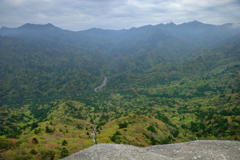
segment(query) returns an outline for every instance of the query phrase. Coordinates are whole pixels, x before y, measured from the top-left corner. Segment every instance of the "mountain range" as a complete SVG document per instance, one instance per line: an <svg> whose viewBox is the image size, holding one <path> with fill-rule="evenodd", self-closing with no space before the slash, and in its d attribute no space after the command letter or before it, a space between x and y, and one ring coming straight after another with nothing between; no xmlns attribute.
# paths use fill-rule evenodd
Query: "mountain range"
<svg viewBox="0 0 240 160"><path fill-rule="evenodd" d="M27 99L39 97L59 97L60 91L65 97L84 92L92 91L101 78L100 74L104 72L110 76L114 76L120 74L132 73L137 72L144 73L155 68L164 63L169 62L180 62L191 57L193 58L199 55L207 49L224 45L231 42L233 44L240 41L240 28L234 27L234 24L226 24L217 26L203 23L196 21L191 22L178 25L171 23L165 25L161 24L154 26L149 25L138 28L132 28L128 30L104 30L95 28L84 31L74 32L61 29L50 24L42 25L26 24L17 28L10 28L2 27L0 30L1 52L1 101L5 103L14 101L14 98L20 101ZM80 80L77 82L76 76ZM52 90L53 87L58 90ZM62 70L68 70L67 72Z"/></svg>
<svg viewBox="0 0 240 160"><path fill-rule="evenodd" d="M4 139L4 145L0 149L9 149L2 154L5 159L19 159L23 158L30 159L60 159L94 144L90 134L93 130L92 125L98 125L98 143L118 143L144 147L160 144L177 143L195 140L197 138L203 140L209 139L240 140L240 105L239 101L240 83L240 27L235 24L212 25L195 21L177 25L173 23L144 26L137 28L118 30L106 30L95 28L82 31L74 31L64 30L49 23L45 25L33 24L26 24L17 28L1 27L0 33L0 138ZM69 145L62 144L65 139Z"/></svg>

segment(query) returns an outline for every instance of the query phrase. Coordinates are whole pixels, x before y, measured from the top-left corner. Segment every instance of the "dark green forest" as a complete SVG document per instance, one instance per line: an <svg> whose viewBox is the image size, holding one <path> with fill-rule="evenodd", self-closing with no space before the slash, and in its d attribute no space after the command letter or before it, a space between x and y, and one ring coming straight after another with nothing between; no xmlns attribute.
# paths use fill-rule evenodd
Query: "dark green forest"
<svg viewBox="0 0 240 160"><path fill-rule="evenodd" d="M172 24L161 24L154 26L146 26L117 31L113 30L92 29L76 32L63 30L50 24L42 25L26 24L18 28L11 28L1 27L0 32L0 135L1 140L0 149L6 150L2 154L9 159L42 159L47 158L56 159L61 158L93 145L91 134L93 130L92 124L98 124L98 143L116 143L129 144L142 147L152 145L184 142L201 139L240 140L240 28L232 27L232 23L216 26L195 21L178 25ZM104 77L107 77L106 85L94 92L94 88L102 85ZM45 146L49 150L44 150Z"/></svg>

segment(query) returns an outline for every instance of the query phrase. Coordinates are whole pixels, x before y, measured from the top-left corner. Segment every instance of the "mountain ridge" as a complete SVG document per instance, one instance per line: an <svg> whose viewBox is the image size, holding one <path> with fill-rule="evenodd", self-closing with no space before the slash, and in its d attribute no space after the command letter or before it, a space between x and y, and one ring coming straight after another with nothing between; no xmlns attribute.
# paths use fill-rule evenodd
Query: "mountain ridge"
<svg viewBox="0 0 240 160"><path fill-rule="evenodd" d="M142 147L148 147L152 145L187 142L197 139L202 140L232 140L239 141L240 137L240 85L239 81L240 75L240 43L239 39L240 29L232 27L232 23L219 26L206 24L199 22L192 22L181 25L169 24L151 25L119 31L96 29L74 32L60 29L50 24L46 25L37 25L27 24L21 28L10 29L0 28L0 136L5 142L3 149L10 149L2 153L3 158L11 160L22 159L59 159L94 145L91 135L94 125L98 125L97 129L98 133L97 138L99 143L127 144ZM107 77L106 85L95 92L94 88L101 85L104 77Z"/></svg>
<svg viewBox="0 0 240 160"><path fill-rule="evenodd" d="M228 26L232 26L236 24L234 23L226 23L218 25L211 24L209 23L205 23L195 20L194 21L184 22L180 24L176 24L172 22L164 24L162 23L154 25L148 24L150 25L145 25L138 27L133 27L129 29L120 29L116 30L112 29L107 29L95 28L95 27L84 30L74 31L71 32L78 32L90 30L94 29L110 31L119 31L126 30L137 29L145 27L165 26L173 25L174 26L206 26L217 26L221 27ZM48 27L60 28L51 23L41 24L30 23L26 23L18 27L12 27L10 28L6 26L2 26L0 29L5 28L9 29L20 28L26 28L31 27L29 28L36 27L36 28L39 27L41 28ZM67 28L68 31L72 31L70 30L68 30ZM64 30L65 30L65 29L61 29Z"/></svg>
<svg viewBox="0 0 240 160"><path fill-rule="evenodd" d="M121 75L137 72L142 73L146 72L150 73L149 70L162 63L173 62L177 62L192 57L196 57L205 49L210 50L216 46L227 42L231 44L239 42L240 29L229 30L229 27L222 27L211 25L211 28L218 28L214 32L203 29L198 34L198 27L208 25L195 21L168 28L167 25L145 26L138 28L134 28L127 30L114 31L110 30L92 29L84 31L75 32L63 30L50 24L42 25L26 24L20 27L13 29L0 29L0 33L1 39L9 39L6 42L2 41L2 45L1 58L5 60L2 64L2 68L9 70L5 61L9 61L14 67L15 65L12 56L18 57L18 61L22 59L17 68L21 68L28 71L28 67L30 62L38 66L47 65L46 68L53 68L57 67L49 64L42 64L45 58L51 61L54 55L59 60L69 62L75 65L74 58L82 66L81 70L87 73L96 73L93 68L99 73L104 72L113 76L117 73ZM22 78L16 78L14 84L19 83L20 79L24 79L23 72L17 71L13 74L15 78L19 73L22 73ZM81 89L83 93L97 85L92 83L91 87L87 87L77 86ZM183 25L198 26L197 28L191 30L182 28ZM95 65L89 72L89 69L84 70L85 66L89 66L92 61ZM10 87L2 87L4 91L10 93L11 91ZM9 45L13 48L18 48L18 53L14 50L9 50ZM7 80L14 81L8 74L2 74L8 76ZM42 94L49 91L45 89L39 92ZM49 77L49 73L45 72L46 77ZM33 86L39 86L36 81ZM67 86L67 80L63 82ZM47 82L48 85L54 82ZM34 57L42 57L37 59ZM49 72L53 73L52 69ZM34 80L27 80L30 82ZM30 59L26 57L32 57ZM40 75L43 73L37 73ZM75 82L73 84L79 84ZM100 83L100 78L98 83Z"/></svg>

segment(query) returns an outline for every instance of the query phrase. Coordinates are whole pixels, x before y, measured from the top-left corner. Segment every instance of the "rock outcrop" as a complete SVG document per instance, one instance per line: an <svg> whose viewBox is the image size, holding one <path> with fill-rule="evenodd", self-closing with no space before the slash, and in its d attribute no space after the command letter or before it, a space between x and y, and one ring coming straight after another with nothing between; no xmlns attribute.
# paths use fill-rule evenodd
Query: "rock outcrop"
<svg viewBox="0 0 240 160"><path fill-rule="evenodd" d="M71 155L70 156L63 159L64 160L121 160L136 160L134 159L141 160L176 160L171 158L148 151L143 148L141 148L129 145L117 144L98 144L83 150Z"/></svg>
<svg viewBox="0 0 240 160"><path fill-rule="evenodd" d="M180 160L232 160L240 160L240 142L236 141L213 140L199 140L197 141L188 142L184 143L180 143L164 145L160 145L152 146L144 148L148 151L158 154L168 156L173 158L175 157Z"/></svg>
<svg viewBox="0 0 240 160"><path fill-rule="evenodd" d="M161 145L157 145L149 147L141 148L129 145L117 144L98 144L91 147L83 150L64 158L63 160L195 160L193 159L202 160L240 160L240 142L235 141L209 140L201 140L195 141L190 142L173 144Z"/></svg>

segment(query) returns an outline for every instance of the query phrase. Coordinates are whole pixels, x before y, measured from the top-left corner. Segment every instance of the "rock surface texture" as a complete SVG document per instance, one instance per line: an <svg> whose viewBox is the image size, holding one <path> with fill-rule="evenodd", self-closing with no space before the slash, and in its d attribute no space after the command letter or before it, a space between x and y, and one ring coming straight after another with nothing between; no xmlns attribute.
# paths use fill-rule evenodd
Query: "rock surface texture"
<svg viewBox="0 0 240 160"><path fill-rule="evenodd" d="M199 141L195 141L184 143L180 143L164 145L159 145L143 148L148 151L162 155L164 155L170 157L175 157L180 160L232 160L240 160L240 142L236 141L211 140L197 140Z"/></svg>
<svg viewBox="0 0 240 160"><path fill-rule="evenodd" d="M136 160L176 160L171 158L148 151L143 148L141 148L129 145L117 144L98 144L83 150L71 155L70 156L63 159L64 160Z"/></svg>
<svg viewBox="0 0 240 160"><path fill-rule="evenodd" d="M196 160L240 160L240 142L235 141L207 140L198 140L200 141L195 141L183 143L172 144L151 146L151 147L140 148L133 146L129 145L117 144L98 144L91 147L78 152L67 157L62 160Z"/></svg>

